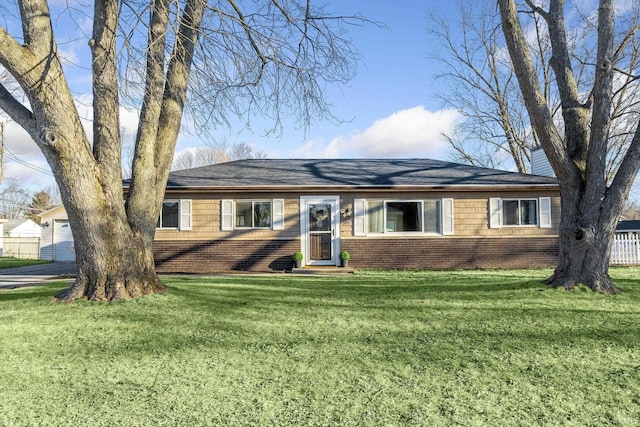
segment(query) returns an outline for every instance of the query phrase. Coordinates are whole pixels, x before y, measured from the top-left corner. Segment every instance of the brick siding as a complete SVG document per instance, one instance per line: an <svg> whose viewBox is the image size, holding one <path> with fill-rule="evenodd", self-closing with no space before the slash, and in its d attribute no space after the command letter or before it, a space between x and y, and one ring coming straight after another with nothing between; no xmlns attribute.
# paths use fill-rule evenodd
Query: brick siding
<svg viewBox="0 0 640 427"><path fill-rule="evenodd" d="M350 267L358 268L405 269L462 269L485 268L537 268L553 266L557 262L558 250L558 237L516 238L487 238L371 239L342 239L341 248L351 253ZM155 241L154 252L158 273L209 273L229 271L277 271L290 270L292 266L291 254L300 249L300 240L211 240L198 242L190 241Z"/></svg>
<svg viewBox="0 0 640 427"><path fill-rule="evenodd" d="M210 240L197 242L191 241L154 241L154 255L157 271L161 273L211 273L229 271L283 271L292 269L292 263L291 255L296 251L300 250L300 240Z"/></svg>
<svg viewBox="0 0 640 427"><path fill-rule="evenodd" d="M558 237L540 237L538 238L445 238L423 239L351 239L342 241L341 248L350 252L351 256L350 266L355 268L406 269L468 269L481 268L485 269L528 268L538 268L554 266L558 256Z"/></svg>

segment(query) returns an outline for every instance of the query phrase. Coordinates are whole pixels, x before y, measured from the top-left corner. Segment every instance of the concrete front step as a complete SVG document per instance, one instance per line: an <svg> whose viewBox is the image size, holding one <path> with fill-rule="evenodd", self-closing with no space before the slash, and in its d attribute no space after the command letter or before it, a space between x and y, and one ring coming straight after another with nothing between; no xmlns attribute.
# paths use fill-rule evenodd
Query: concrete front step
<svg viewBox="0 0 640 427"><path fill-rule="evenodd" d="M347 268L332 266L308 266L300 268L293 268L290 273L297 274L324 275L345 275L354 274L355 270L351 268Z"/></svg>

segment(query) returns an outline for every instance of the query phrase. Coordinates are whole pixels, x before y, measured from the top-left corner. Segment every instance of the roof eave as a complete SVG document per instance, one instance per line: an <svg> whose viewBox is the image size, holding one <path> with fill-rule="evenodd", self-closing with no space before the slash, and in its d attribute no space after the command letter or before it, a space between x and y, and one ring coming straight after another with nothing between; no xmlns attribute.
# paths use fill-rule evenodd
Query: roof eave
<svg viewBox="0 0 640 427"><path fill-rule="evenodd" d="M488 185L484 184L482 185L381 185L354 186L340 185L307 185L285 186L167 186L166 191L174 192L183 191L218 192L288 192L315 191L390 191L394 190L398 191L402 190L407 191L453 191L457 192L466 191L496 191L496 189L513 191L522 190L559 190L559 184L498 184Z"/></svg>

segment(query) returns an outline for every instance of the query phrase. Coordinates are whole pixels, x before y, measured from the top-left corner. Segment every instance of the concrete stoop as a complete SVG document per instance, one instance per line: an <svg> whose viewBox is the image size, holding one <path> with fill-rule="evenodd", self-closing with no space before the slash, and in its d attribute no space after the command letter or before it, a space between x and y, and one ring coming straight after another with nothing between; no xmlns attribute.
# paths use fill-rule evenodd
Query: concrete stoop
<svg viewBox="0 0 640 427"><path fill-rule="evenodd" d="M291 271L292 274L298 274L321 275L347 275L354 274L355 270L352 268L348 268L332 266L307 266L300 268L293 268Z"/></svg>

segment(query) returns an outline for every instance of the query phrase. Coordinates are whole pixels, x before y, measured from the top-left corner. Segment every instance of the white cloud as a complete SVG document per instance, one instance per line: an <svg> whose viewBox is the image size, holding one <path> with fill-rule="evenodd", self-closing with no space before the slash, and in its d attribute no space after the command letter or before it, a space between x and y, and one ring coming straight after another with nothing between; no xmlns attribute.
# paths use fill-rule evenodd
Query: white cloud
<svg viewBox="0 0 640 427"><path fill-rule="evenodd" d="M27 133L19 126L13 122L6 122L4 131L5 143L4 174L4 178L9 179L13 179L22 186L28 188L35 190L41 189L53 184L54 180L49 167L43 155L35 143Z"/></svg>
<svg viewBox="0 0 640 427"><path fill-rule="evenodd" d="M461 117L455 110L447 109L433 112L429 111L423 106L417 106L412 108L396 112L385 118L376 121L369 127L363 131L355 131L347 135L338 136L330 141L320 140L311 140L306 142L304 146L294 152L296 157L317 158L355 157L372 158L403 158L414 157L443 158L447 145L441 137L441 133L449 133Z"/></svg>

